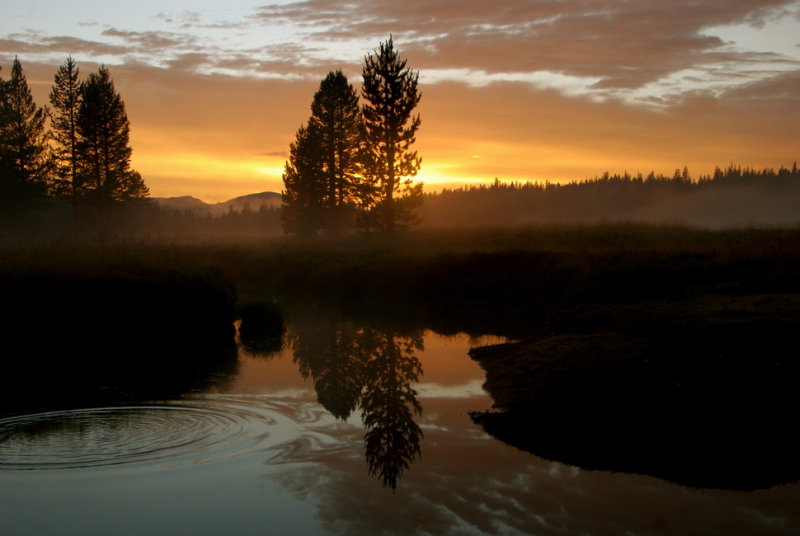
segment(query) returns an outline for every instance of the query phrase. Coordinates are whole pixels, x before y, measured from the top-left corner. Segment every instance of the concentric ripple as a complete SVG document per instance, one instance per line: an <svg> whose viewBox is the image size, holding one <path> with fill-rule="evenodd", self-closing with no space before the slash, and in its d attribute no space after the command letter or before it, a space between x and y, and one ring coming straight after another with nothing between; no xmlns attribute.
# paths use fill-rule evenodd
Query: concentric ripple
<svg viewBox="0 0 800 536"><path fill-rule="evenodd" d="M146 462L194 463L232 456L254 449L269 449L291 440L301 433L304 417L288 406L262 401L227 399L199 399L186 402L170 402L162 404L96 408L40 413L0 419L0 470L72 469Z"/></svg>

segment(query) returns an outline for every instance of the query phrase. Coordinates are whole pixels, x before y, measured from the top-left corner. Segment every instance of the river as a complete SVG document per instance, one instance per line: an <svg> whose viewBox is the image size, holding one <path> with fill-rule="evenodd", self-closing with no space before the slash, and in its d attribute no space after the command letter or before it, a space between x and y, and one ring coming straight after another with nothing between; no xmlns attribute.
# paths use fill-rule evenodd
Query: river
<svg viewBox="0 0 800 536"><path fill-rule="evenodd" d="M347 323L317 322L289 327L281 345L265 349L239 344L233 364L209 372L178 396L155 398L150 396L96 405L62 400L52 407L13 412L0 420L0 532L10 535L95 534L370 534L585 534L600 535L739 534L788 535L800 532L800 485L792 483L754 491L695 489L644 475L585 470L534 456L489 437L470 417L470 412L490 410L493 400L482 388L485 372L466 354L472 347L502 342L498 337L364 328Z"/></svg>

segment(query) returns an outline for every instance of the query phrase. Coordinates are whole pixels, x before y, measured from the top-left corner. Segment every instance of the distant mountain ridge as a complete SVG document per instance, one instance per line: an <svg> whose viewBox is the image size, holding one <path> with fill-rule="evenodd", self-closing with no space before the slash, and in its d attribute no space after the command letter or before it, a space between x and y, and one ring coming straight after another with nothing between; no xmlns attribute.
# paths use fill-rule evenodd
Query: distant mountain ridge
<svg viewBox="0 0 800 536"><path fill-rule="evenodd" d="M240 211L247 205L252 211L257 211L263 206L270 208L280 208L282 197L280 193L270 192L262 192L240 196L220 203L207 203L192 196L187 196L152 198L162 209L177 211L189 211L202 216L208 213L214 216L219 216L231 210Z"/></svg>

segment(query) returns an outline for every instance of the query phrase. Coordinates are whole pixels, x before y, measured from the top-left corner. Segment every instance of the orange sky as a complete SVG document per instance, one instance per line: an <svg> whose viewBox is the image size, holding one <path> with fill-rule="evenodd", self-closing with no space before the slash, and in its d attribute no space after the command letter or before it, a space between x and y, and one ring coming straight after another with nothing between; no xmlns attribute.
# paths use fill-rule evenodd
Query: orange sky
<svg viewBox="0 0 800 536"><path fill-rule="evenodd" d="M407 2L311 0L264 5L233 1L223 10L209 1L168 5L145 0L134 8L102 7L86 1L68 13L64 4L42 2L0 21L0 63L6 73L15 55L19 57L39 105L45 104L55 69L71 53L84 76L105 62L125 103L132 127L133 167L141 172L153 196L191 195L212 202L259 191L280 191L283 163L298 126L309 118L312 95L327 72L341 67L358 88L362 59L392 32L397 50L420 75L422 125L415 146L424 160L419 176L431 189L441 184L501 180L572 180L621 171L670 173L685 164L696 176L732 162L757 168L791 165L800 151L800 2L752 0L679 2L653 0L556 2L515 0L496 3L474 0L447 3L413 0Z"/></svg>

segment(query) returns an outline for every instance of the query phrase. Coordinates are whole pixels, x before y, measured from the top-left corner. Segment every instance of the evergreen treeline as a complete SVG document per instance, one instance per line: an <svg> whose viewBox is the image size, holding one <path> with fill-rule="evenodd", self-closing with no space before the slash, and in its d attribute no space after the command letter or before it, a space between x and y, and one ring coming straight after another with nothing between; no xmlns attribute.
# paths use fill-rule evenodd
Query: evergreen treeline
<svg viewBox="0 0 800 536"><path fill-rule="evenodd" d="M672 175L604 174L598 177L566 183L536 182L495 182L491 184L443 190L437 193L427 193L420 212L424 228L460 228L562 223L589 223L617 221L641 221L653 223L681 223L705 226L745 226L749 224L795 225L800 223L800 172L796 167L759 170L732 165L694 179L686 168ZM220 216L186 210L154 209L139 229L148 233L184 237L261 236L281 234L286 224L285 208L261 207L257 209L246 206L239 210L230 209Z"/></svg>
<svg viewBox="0 0 800 536"><path fill-rule="evenodd" d="M421 214L425 227L449 227L506 226L557 223L588 223L608 221L636 221L656 223L681 223L708 226L739 226L751 224L783 225L800 223L800 172L795 164L790 168L760 170L732 165L724 169L717 168L713 174L693 178L687 168L677 169L673 175L649 174L604 174L600 177L567 183L537 182L500 182L497 178L493 184L442 190L437 193L426 194Z"/></svg>
<svg viewBox="0 0 800 536"><path fill-rule="evenodd" d="M0 79L0 212L3 220L20 221L33 211L47 207L53 213L53 199L69 201L74 215L103 216L106 221L108 215L124 206L147 198L149 193L141 175L130 167L131 149L129 142L130 125L121 96L116 90L108 70L104 66L81 82L77 65L70 56L57 70L49 97L50 109L35 104L20 62L15 58L9 80Z"/></svg>
<svg viewBox="0 0 800 536"><path fill-rule="evenodd" d="M136 227L137 232L156 237L194 239L198 238L251 237L273 236L282 234L282 209L263 205L256 209L246 205L237 211L232 207L222 215L214 216L208 212L199 214L191 210L176 210L153 207L146 218L139 218Z"/></svg>
<svg viewBox="0 0 800 536"><path fill-rule="evenodd" d="M417 89L418 74L407 68L405 60L400 60L390 37L375 54L367 55L362 71L363 81L361 93L365 103L359 107L357 92L340 70L328 74L313 97L310 120L298 129L284 172L283 211L284 230L288 233L307 235L323 230L338 231L356 226L391 233L419 222L414 212L423 199L421 183L413 184L410 178L416 175L421 163L416 151L410 150L422 120L412 114L421 97Z"/></svg>

